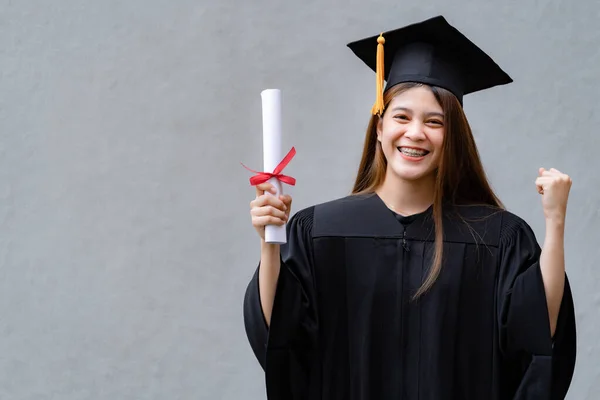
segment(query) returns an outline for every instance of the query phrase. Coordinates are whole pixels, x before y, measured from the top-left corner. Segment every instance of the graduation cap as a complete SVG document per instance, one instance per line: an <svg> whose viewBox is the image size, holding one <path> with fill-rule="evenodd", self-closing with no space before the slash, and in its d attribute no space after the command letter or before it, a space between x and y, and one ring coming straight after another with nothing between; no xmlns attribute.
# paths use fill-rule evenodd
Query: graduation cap
<svg viewBox="0 0 600 400"><path fill-rule="evenodd" d="M513 81L489 56L454 27L449 24L442 15L433 18L351 43L346 45L367 65L377 74L377 99L371 113L380 115L383 111L383 82L387 81L386 90L400 82L416 82L445 88L455 95L461 103L464 95L496 86L510 83Z"/></svg>

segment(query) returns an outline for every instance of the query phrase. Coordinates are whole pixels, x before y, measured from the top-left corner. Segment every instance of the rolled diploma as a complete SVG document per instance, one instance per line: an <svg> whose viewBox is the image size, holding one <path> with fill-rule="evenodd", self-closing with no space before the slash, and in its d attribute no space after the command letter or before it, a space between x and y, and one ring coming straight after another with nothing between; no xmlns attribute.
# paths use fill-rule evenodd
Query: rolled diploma
<svg viewBox="0 0 600 400"><path fill-rule="evenodd" d="M261 92L262 104L263 134L263 145L264 171L269 172L273 172L276 167L282 160L281 149L281 134L282 130L281 111L281 91L278 89L268 89ZM267 225L265 228L265 243L283 244L287 242L286 231L286 224L281 226L273 225ZM277 189L277 194L266 193L270 195L279 196L283 193L281 183L277 178L272 178L268 181Z"/></svg>

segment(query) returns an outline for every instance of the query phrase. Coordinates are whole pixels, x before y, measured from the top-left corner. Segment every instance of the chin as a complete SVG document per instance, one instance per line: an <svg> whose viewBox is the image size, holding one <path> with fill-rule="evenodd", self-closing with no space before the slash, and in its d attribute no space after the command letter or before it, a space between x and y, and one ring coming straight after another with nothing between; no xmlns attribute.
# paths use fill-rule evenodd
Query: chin
<svg viewBox="0 0 600 400"><path fill-rule="evenodd" d="M434 169L422 166L407 167L403 165L391 165L391 171L395 176L402 180L414 182L430 178L434 175Z"/></svg>

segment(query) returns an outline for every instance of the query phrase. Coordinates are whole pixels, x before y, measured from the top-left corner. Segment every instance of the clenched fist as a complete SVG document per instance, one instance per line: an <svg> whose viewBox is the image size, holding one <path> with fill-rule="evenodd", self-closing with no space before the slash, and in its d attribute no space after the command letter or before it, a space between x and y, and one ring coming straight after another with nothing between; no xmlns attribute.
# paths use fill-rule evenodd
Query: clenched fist
<svg viewBox="0 0 600 400"><path fill-rule="evenodd" d="M542 196L542 204L544 213L546 220L550 220L563 223L566 217L567 203L572 181L569 176L553 168L547 170L540 168L538 177L535 183L538 191Z"/></svg>
<svg viewBox="0 0 600 400"><path fill-rule="evenodd" d="M252 224L262 239L265 240L265 225L272 225L280 226L284 224L288 221L291 209L292 199L290 195L282 195L278 197L272 195L277 192L271 183L266 182L256 186L256 198L250 202ZM264 193L268 191L272 194Z"/></svg>

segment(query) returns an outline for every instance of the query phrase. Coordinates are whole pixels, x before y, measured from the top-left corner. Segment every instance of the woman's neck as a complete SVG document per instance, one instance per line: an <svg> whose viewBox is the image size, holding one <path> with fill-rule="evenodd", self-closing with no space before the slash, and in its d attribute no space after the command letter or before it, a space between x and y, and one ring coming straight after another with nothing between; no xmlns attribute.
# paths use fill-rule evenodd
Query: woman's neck
<svg viewBox="0 0 600 400"><path fill-rule="evenodd" d="M406 216L420 213L428 209L434 201L435 176L433 176L413 181L405 180L394 176L388 172L382 185L375 192L390 209L399 214Z"/></svg>

